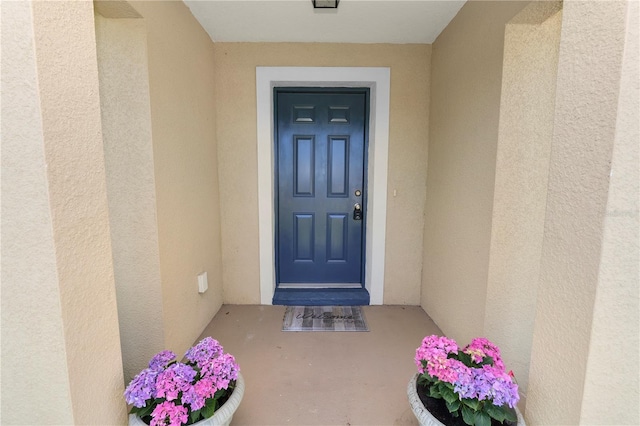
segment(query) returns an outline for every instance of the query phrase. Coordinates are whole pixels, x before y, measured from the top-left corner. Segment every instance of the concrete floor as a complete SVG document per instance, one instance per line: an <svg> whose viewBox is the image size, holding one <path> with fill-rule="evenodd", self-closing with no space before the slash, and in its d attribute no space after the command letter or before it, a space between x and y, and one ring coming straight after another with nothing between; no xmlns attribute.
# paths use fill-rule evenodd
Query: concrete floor
<svg viewBox="0 0 640 426"><path fill-rule="evenodd" d="M224 305L204 331L200 338L211 336L219 341L238 361L246 383L245 395L231 425L418 425L408 404L406 389L409 380L416 370L413 360L416 349L425 335L442 333L419 306L369 306L363 307L370 332L281 332L285 306Z"/></svg>

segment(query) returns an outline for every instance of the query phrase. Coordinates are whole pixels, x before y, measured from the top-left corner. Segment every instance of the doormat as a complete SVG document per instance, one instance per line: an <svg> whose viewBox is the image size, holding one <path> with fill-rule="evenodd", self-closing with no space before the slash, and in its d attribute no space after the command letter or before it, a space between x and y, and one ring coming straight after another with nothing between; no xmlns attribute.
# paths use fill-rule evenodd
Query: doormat
<svg viewBox="0 0 640 426"><path fill-rule="evenodd" d="M284 316L283 321L282 331L369 331L364 314L360 306L287 306Z"/></svg>

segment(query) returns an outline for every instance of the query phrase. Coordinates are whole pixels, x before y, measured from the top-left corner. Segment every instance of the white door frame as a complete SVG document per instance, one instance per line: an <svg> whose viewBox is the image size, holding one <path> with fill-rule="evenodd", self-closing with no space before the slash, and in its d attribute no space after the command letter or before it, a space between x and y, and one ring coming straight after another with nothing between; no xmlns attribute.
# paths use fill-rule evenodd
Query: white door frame
<svg viewBox="0 0 640 426"><path fill-rule="evenodd" d="M270 306L275 290L275 249L274 160L274 140L273 87L370 87L370 110L368 152L368 190L366 234L365 287L370 293L370 304L380 306L383 302L387 201L387 182L389 125L390 69L381 67L256 67L258 187L260 270L260 295L262 304Z"/></svg>

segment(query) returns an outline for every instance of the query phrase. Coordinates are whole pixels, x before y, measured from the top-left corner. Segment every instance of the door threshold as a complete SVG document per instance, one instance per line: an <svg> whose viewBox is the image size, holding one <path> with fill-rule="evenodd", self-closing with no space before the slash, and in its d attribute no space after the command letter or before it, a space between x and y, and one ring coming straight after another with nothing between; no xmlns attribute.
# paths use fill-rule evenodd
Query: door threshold
<svg viewBox="0 0 640 426"><path fill-rule="evenodd" d="M361 287L356 289L346 288L316 289L294 289L277 287L272 302L275 305L302 306L349 306L370 305L370 297L369 293L366 289Z"/></svg>
<svg viewBox="0 0 640 426"><path fill-rule="evenodd" d="M279 283L278 286L279 289L358 289L362 288L362 283Z"/></svg>

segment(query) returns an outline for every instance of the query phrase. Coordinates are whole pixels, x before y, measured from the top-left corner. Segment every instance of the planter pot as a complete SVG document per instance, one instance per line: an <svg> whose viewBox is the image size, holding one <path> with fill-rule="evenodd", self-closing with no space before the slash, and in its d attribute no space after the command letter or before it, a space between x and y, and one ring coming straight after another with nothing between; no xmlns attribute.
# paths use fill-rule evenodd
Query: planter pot
<svg viewBox="0 0 640 426"><path fill-rule="evenodd" d="M236 386L228 400L216 411L212 417L200 421L193 424L193 426L227 426L230 424L234 414L243 398L245 386L242 375L238 372L238 377L236 381ZM129 426L149 426L141 420L141 418L133 414L129 414Z"/></svg>
<svg viewBox="0 0 640 426"><path fill-rule="evenodd" d="M414 414L421 426L442 426L444 425L425 408L417 393L417 380L420 374L416 373L409 382L407 389L409 403ZM518 421L517 422L517 426L526 426L525 420L517 407L515 409Z"/></svg>

